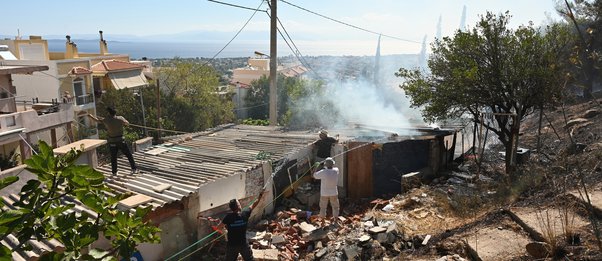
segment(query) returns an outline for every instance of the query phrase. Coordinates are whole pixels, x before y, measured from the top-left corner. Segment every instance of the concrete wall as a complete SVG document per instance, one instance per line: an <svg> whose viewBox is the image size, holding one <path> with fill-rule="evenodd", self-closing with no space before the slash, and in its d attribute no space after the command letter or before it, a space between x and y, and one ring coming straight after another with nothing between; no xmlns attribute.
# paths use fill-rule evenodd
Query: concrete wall
<svg viewBox="0 0 602 261"><path fill-rule="evenodd" d="M246 192L245 173L237 173L229 177L220 179L219 179L204 185L199 188L199 204L200 208L199 211L205 211L227 203L234 198L240 199L241 198L245 198Z"/></svg>
<svg viewBox="0 0 602 261"><path fill-rule="evenodd" d="M161 242L162 250L160 254L158 254L158 247L152 248L153 244L139 250L145 260L163 260L184 249L189 246L197 240L197 229L198 225L197 216L199 212L198 198L199 194L193 194L181 201L184 206L184 210L174 215L170 215L171 217L161 222L159 228L162 230L161 235Z"/></svg>
<svg viewBox="0 0 602 261"><path fill-rule="evenodd" d="M14 87L12 84L11 75L0 75L0 111L5 113L10 112L15 112L16 110L15 101L13 91L14 93Z"/></svg>
<svg viewBox="0 0 602 261"><path fill-rule="evenodd" d="M254 67L256 67L260 69L261 70L269 70L270 59L257 59L251 58L248 60L248 64Z"/></svg>
<svg viewBox="0 0 602 261"><path fill-rule="evenodd" d="M46 40L40 39L28 39L24 40L0 40L0 44L9 46L9 50L20 60L49 60L48 44Z"/></svg>
<svg viewBox="0 0 602 261"><path fill-rule="evenodd" d="M85 60L66 60L62 61L57 61L57 71L58 75L67 75L73 67L83 67L89 69L89 61Z"/></svg>
<svg viewBox="0 0 602 261"><path fill-rule="evenodd" d="M232 81L236 83L237 82L243 83L249 85L254 80L261 78L261 76L267 76L270 72L266 70L253 70L242 68L238 68L240 69L234 69L233 72Z"/></svg>
<svg viewBox="0 0 602 261"><path fill-rule="evenodd" d="M49 67L49 70L41 72L36 72L30 75L25 75L17 74L13 75L13 84L16 88L17 101L23 101L23 100L31 102L31 99L38 97L42 101L49 101L60 97L58 90L59 88L59 81L57 71L56 63L52 61L32 61L24 60L26 61L15 60L13 61L4 61L4 65L44 65Z"/></svg>
<svg viewBox="0 0 602 261"><path fill-rule="evenodd" d="M44 129L52 128L71 122L73 113L74 113L72 104L59 104L60 108L58 112L40 115L39 116L35 110L30 110L22 112L17 114L16 119L21 123L22 127L26 128L26 132L30 132L37 131Z"/></svg>

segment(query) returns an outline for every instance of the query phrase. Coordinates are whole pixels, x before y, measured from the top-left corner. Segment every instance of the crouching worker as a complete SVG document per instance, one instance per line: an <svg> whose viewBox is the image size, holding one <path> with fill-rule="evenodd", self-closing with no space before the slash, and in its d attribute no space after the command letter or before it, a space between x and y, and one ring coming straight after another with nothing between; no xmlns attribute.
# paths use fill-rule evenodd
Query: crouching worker
<svg viewBox="0 0 602 261"><path fill-rule="evenodd" d="M221 224L218 227L218 231L226 227L227 231L227 240L226 261L232 261L237 260L239 253L245 261L254 260L251 248L247 240L246 236L248 221L252 211L254 209L261 198L264 191L262 191L256 201L249 207L242 210L240 202L236 199L230 200L229 205L231 212L224 217Z"/></svg>
<svg viewBox="0 0 602 261"><path fill-rule="evenodd" d="M324 164L325 168L313 174L313 178L321 180L320 197L319 205L320 207L320 216L325 218L327 211L328 203L330 202L332 209L333 218L336 219L339 214L339 207L338 190L337 188L339 172L338 168L334 167L335 162L330 156L324 160Z"/></svg>

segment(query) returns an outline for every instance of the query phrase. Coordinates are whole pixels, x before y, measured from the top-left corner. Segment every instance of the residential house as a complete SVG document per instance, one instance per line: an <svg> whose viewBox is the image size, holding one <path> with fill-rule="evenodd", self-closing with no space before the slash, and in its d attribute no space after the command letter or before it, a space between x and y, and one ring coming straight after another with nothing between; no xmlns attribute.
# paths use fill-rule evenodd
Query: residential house
<svg viewBox="0 0 602 261"><path fill-rule="evenodd" d="M29 39L0 40L0 45L7 46L14 58L7 55L2 55L10 58L0 61L6 65L31 65L48 66L48 70L30 75L28 77L17 75L13 78L15 84L22 86L17 93L18 100L22 102L39 101L64 100L72 101L74 105L74 124L75 138L80 139L88 137L97 137L96 124L87 119L86 114L96 114L95 93L100 95L103 88L126 88L142 86L147 84L145 77L139 77L144 66L131 64L128 54L110 54L107 45L100 30L99 53L79 53L76 44L66 35L65 52L49 52L47 41L38 36L30 36Z"/></svg>
<svg viewBox="0 0 602 261"><path fill-rule="evenodd" d="M0 65L0 155L3 159L0 168L0 178L15 175L23 170L22 161L30 156L39 139L47 137L46 142L51 145L57 146L69 143L73 138L70 133L74 111L72 103L65 103L56 99L47 103L43 102L29 103L18 102L16 94L23 88L12 80L15 76L32 77L33 73L46 71L50 67L46 66L10 65ZM14 186L23 185L26 180L23 173L22 180ZM59 131L68 135L59 136ZM2 192L9 191L4 188Z"/></svg>
<svg viewBox="0 0 602 261"><path fill-rule="evenodd" d="M244 67L234 69L232 77L230 81L230 91L234 94L232 99L236 107L237 114L237 118L242 119L246 118L247 114L245 98L246 98L252 82L259 79L263 76L268 77L270 68L270 59L266 55L256 52L256 56L248 59L248 64ZM286 77L302 77L308 70L307 68L301 65L294 65L286 66L279 65L277 69L279 73L283 74Z"/></svg>

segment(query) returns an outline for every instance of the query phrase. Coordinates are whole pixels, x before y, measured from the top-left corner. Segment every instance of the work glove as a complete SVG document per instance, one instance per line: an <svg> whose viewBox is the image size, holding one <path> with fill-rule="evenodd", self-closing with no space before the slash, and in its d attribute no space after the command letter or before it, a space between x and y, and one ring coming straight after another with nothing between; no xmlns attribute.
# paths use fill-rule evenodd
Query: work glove
<svg viewBox="0 0 602 261"><path fill-rule="evenodd" d="M313 164L313 168L316 168L320 166L320 162L316 162Z"/></svg>

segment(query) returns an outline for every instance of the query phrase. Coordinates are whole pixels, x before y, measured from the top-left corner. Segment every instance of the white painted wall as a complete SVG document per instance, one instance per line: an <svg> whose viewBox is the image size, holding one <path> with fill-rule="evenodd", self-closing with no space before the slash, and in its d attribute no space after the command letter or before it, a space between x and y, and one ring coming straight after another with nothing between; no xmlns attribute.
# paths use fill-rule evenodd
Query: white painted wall
<svg viewBox="0 0 602 261"><path fill-rule="evenodd" d="M245 197L245 177L244 173L238 173L229 177L220 179L204 185L199 188L199 198L200 212L228 203L230 200L235 198L239 199Z"/></svg>
<svg viewBox="0 0 602 261"><path fill-rule="evenodd" d="M38 97L40 101L49 101L52 99L60 98L59 91L60 82L57 78L57 67L55 62L50 61L16 60L14 61L3 61L3 64L8 65L44 65L49 67L49 70L41 72L35 72L30 75L26 75L16 74L12 75L13 80L13 84L16 88L16 92L17 100L21 101L22 100L31 101L31 98ZM24 96L26 97L19 97Z"/></svg>

